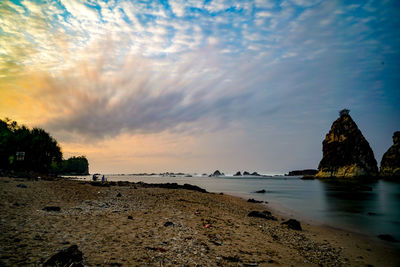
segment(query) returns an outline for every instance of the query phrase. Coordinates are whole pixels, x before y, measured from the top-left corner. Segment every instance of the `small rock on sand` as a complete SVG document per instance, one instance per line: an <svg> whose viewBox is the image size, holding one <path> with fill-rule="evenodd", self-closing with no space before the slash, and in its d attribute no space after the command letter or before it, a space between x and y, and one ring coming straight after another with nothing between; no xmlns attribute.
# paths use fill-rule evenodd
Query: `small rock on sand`
<svg viewBox="0 0 400 267"><path fill-rule="evenodd" d="M390 242L400 242L391 235L389 234L380 234L382 235L378 235L378 239L379 238L382 240Z"/></svg>
<svg viewBox="0 0 400 267"><path fill-rule="evenodd" d="M60 207L56 206L47 206L42 209L45 211L49 211L47 212L53 211L58 212L62 209Z"/></svg>
<svg viewBox="0 0 400 267"><path fill-rule="evenodd" d="M166 227L175 225L173 223L173 222L169 221L165 222L164 225Z"/></svg>
<svg viewBox="0 0 400 267"><path fill-rule="evenodd" d="M73 266L77 267L80 266L84 266L83 261L83 253L79 250L77 245L71 245L71 246L67 248L60 251L54 255L49 258L43 265L44 267L49 266Z"/></svg>
<svg viewBox="0 0 400 267"><path fill-rule="evenodd" d="M294 219L289 219L289 220L282 223L282 224L286 224L290 229L297 230L301 231L302 229L300 222Z"/></svg>
<svg viewBox="0 0 400 267"><path fill-rule="evenodd" d="M261 211L252 211L247 215L250 217L256 217L265 219L269 220L273 220L275 221L277 220L276 217L272 216L271 212L267 211L259 212Z"/></svg>

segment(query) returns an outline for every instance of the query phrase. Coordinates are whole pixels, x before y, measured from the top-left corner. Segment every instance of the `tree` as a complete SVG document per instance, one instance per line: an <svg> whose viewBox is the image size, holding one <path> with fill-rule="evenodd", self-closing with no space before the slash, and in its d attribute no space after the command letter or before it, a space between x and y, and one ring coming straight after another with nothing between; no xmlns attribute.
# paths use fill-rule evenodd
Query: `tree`
<svg viewBox="0 0 400 267"><path fill-rule="evenodd" d="M79 156L77 157L72 157L68 159L63 161L62 166L60 173L62 174L77 175L88 175L89 173L89 166L88 161L85 156Z"/></svg>
<svg viewBox="0 0 400 267"><path fill-rule="evenodd" d="M343 109L339 112L340 116L349 115L350 110L348 109Z"/></svg>
<svg viewBox="0 0 400 267"><path fill-rule="evenodd" d="M16 122L9 119L0 120L0 168L9 171L33 171L43 173L50 173L55 165L60 165L62 161L62 154L61 149L56 140L52 137L44 130L39 128L35 128L31 130L24 125L20 126ZM20 159L16 158L17 153L24 155Z"/></svg>

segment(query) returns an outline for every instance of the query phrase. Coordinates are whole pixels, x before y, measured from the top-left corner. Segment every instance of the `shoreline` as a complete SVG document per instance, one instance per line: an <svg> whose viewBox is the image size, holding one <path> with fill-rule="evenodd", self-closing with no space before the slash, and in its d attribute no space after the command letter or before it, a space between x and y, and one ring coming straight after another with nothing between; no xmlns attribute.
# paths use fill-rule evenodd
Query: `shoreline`
<svg viewBox="0 0 400 267"><path fill-rule="evenodd" d="M248 202L244 199L230 195L172 188L148 187L144 184L125 182L108 186L95 186L81 180L31 181L25 179L0 177L1 211L4 215L0 223L0 261L6 265L26 264L39 265L62 248L75 243L82 252L87 265L161 265L180 265L191 264L214 265L220 264L229 266L241 264L249 266L282 265L302 265L311 266L319 264L337 266L343 265L362 266L369 264L376 266L396 266L400 263L396 255L399 250L381 242L372 241L356 234L331 228L326 226L317 226L302 222L303 231L295 231L281 224L288 219L279 215L271 207ZM271 210L277 221L248 217L250 210L261 211L266 209ZM42 211L45 206L60 206L60 212ZM25 183L26 188L17 187Z"/></svg>
<svg viewBox="0 0 400 267"><path fill-rule="evenodd" d="M291 218L299 220L310 225L326 227L335 230L351 233L372 241L377 242L382 242L387 245L396 248L400 248L400 242L396 242L388 243L378 238L378 234L369 234L364 231L358 230L352 226L330 224L323 221L324 220L319 220L292 209L281 204L275 200L268 199L267 201L261 199L262 203L267 209L271 210L274 214L284 218ZM232 196L240 198L246 201L250 198L254 198L258 200L254 195L251 195L245 192L240 193L230 192L212 191L209 193L213 193L217 194L221 193ZM120 181L118 180L108 181L113 183L117 182L130 183L134 184L141 183L145 184L148 186L153 186L159 184L159 182L151 183L140 181L132 181L129 179ZM357 181L345 179L339 180L331 179L321 179L319 180L341 183L347 183L352 184L357 183ZM86 181L91 182L91 180L84 179L77 177L68 177L70 178L82 181ZM301 176L287 176L293 179L299 178ZM163 184L171 184L171 182L165 181ZM184 184L178 182L178 186ZM176 182L172 182L174 185ZM233 177L227 176L229 178Z"/></svg>

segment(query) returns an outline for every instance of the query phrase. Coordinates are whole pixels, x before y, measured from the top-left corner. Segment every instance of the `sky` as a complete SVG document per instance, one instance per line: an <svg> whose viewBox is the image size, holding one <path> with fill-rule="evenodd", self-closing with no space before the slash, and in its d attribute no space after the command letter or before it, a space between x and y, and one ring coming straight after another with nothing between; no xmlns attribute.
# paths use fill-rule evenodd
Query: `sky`
<svg viewBox="0 0 400 267"><path fill-rule="evenodd" d="M262 173L284 173L294 169L317 168L322 156L322 142L341 109L347 108L373 150L379 165L383 153L392 145L392 134L400 128L400 2L387 0L368 1L272 0L244 0L240 1L206 0L133 1L129 0L65 0L50 1L18 0L0 0L0 119L7 117L29 126L45 128L60 144L65 158L81 155L88 157L91 172L113 173L164 172L212 172L217 169L227 173L247 170Z"/></svg>

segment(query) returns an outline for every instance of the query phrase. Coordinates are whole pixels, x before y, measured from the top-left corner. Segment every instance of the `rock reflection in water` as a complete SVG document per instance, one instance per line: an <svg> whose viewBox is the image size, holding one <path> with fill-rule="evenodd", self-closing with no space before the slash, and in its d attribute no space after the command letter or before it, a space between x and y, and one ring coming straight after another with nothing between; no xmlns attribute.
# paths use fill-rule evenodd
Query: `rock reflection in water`
<svg viewBox="0 0 400 267"><path fill-rule="evenodd" d="M376 191L374 191L374 187L376 187L377 182L375 181L366 182L360 181L348 181L338 180L340 181L326 180L328 181L321 180L321 185L324 192L323 196L325 201L325 205L327 209L333 212L365 213L370 212L377 209L377 202L378 196Z"/></svg>

